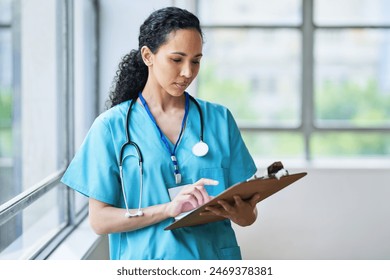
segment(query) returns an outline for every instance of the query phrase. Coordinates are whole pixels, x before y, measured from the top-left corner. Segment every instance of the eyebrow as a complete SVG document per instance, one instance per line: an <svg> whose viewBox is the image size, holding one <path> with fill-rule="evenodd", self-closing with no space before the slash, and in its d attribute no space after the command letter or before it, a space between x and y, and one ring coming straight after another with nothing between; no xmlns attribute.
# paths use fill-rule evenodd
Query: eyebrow
<svg viewBox="0 0 390 280"><path fill-rule="evenodd" d="M187 56L187 54L183 52L171 52L171 54L177 54L183 56ZM200 53L194 56L195 57L202 57L203 55L204 54Z"/></svg>

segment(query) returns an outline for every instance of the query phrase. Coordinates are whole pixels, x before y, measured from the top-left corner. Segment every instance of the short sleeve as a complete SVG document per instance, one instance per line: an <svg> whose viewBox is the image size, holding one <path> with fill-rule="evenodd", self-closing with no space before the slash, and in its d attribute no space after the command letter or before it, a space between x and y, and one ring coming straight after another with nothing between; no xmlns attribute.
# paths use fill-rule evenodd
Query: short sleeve
<svg viewBox="0 0 390 280"><path fill-rule="evenodd" d="M64 184L83 194L88 197L113 205L117 205L121 188L120 187L119 167L118 167L112 134L110 130L99 116L94 122L89 131L83 143L71 162L61 180Z"/></svg>
<svg viewBox="0 0 390 280"><path fill-rule="evenodd" d="M247 180L255 174L257 170L255 163L248 150L243 140L239 129L236 122L233 117L230 111L228 110L227 114L229 129L230 156L229 177L229 185L233 185L233 184Z"/></svg>

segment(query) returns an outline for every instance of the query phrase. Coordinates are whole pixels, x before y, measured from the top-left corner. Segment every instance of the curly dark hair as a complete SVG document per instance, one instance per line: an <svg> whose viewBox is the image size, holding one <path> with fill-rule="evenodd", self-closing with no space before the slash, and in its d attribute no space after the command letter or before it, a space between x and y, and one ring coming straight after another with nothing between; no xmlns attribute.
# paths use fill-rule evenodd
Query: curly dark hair
<svg viewBox="0 0 390 280"><path fill-rule="evenodd" d="M144 22L140 27L140 31L138 39L139 43L137 50L131 50L130 53L125 55L119 65L113 82L114 88L110 93L108 102L108 107L112 107L122 102L138 97L138 93L143 90L147 80L148 74L148 68L144 63L141 56L141 47L146 46L154 53L158 52L159 47L165 43L169 34L173 31L181 29L195 29L203 36L199 20L195 15L186 10L175 7L167 7L153 12Z"/></svg>

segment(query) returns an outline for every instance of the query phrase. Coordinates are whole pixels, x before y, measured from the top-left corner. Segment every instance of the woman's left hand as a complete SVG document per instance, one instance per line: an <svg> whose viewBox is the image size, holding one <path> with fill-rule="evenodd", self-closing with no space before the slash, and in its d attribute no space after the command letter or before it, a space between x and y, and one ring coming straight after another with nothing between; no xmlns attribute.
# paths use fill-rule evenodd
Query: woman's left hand
<svg viewBox="0 0 390 280"><path fill-rule="evenodd" d="M208 216L212 215L221 216L228 219L241 226L248 226L254 223L257 217L257 210L256 206L260 199L260 194L254 194L248 201L243 201L240 196L234 196L234 203L231 204L224 200L219 200L217 203L222 207L209 206L204 209L208 212L199 213L203 216Z"/></svg>

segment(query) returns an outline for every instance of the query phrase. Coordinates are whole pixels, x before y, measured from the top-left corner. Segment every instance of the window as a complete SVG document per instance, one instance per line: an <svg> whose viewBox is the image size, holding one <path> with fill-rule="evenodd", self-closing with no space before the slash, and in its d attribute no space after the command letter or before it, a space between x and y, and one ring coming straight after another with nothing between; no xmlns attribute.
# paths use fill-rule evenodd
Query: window
<svg viewBox="0 0 390 280"><path fill-rule="evenodd" d="M205 33L204 57L197 84L198 96L228 106L237 120L250 151L256 159L307 160L349 158L388 158L390 153L390 23L388 15L390 0L273 0L210 0L186 1L176 0L171 3L184 2L191 6L195 5ZM0 0L0 259L27 259L46 258L57 244L86 216L87 199L58 183L66 167L98 112L97 9L97 0L68 1L64 0Z"/></svg>
<svg viewBox="0 0 390 280"><path fill-rule="evenodd" d="M314 107L315 113L314 122L318 130L313 133L312 150L314 156L323 157L337 157L341 155L351 157L388 157L390 153L390 82L389 78L390 74L390 19L385 11L390 8L389 1L380 0L372 1L348 0L341 5L335 1L327 1L319 0L315 2L314 11L315 34L314 39Z"/></svg>
<svg viewBox="0 0 390 280"><path fill-rule="evenodd" d="M96 15L94 1L78 1L73 7L73 1L24 1L0 0L0 56L1 60L0 85L0 104L1 108L0 123L1 134L0 141L0 178L1 182L0 197L0 259L45 259L57 245L87 214L86 199L75 193L60 183L60 179L74 153L75 146L79 144L96 113L96 50ZM85 37L86 30L90 35Z"/></svg>
<svg viewBox="0 0 390 280"><path fill-rule="evenodd" d="M198 96L228 106L236 118L249 149L254 157L262 161L266 159L297 160L319 160L341 158L388 158L390 151L390 74L390 19L386 12L389 8L389 1L351 0L346 1L310 0L283 0L277 1L255 0L229 1L215 0L209 1L199 0L197 9L205 34L204 57L198 80Z"/></svg>

